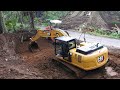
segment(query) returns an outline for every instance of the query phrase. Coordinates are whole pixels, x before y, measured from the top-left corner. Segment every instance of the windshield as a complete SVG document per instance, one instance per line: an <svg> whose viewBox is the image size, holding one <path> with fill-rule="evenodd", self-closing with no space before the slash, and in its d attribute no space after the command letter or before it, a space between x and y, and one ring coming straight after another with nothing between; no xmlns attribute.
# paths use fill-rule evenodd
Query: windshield
<svg viewBox="0 0 120 90"><path fill-rule="evenodd" d="M69 50L75 48L76 46L75 40L70 41L68 42Z"/></svg>
<svg viewBox="0 0 120 90"><path fill-rule="evenodd" d="M55 47L56 49L55 48L56 56L58 53L59 55L62 50L62 44L59 42L57 42L55 46L57 47Z"/></svg>

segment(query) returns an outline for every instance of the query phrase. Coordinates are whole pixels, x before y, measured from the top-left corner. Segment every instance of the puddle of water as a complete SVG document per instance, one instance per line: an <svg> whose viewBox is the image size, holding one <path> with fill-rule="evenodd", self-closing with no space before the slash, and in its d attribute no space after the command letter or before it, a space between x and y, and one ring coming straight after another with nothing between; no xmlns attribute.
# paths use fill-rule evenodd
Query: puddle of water
<svg viewBox="0 0 120 90"><path fill-rule="evenodd" d="M119 74L118 73L114 71L112 67L105 67L107 75L111 76L115 76Z"/></svg>

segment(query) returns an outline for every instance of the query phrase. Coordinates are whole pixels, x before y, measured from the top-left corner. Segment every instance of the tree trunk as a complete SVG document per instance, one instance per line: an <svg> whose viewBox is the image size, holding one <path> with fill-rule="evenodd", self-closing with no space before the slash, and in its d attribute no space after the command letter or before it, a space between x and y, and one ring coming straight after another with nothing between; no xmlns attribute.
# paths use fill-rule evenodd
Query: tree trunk
<svg viewBox="0 0 120 90"><path fill-rule="evenodd" d="M43 15L44 11L36 11L36 16L37 18L41 18Z"/></svg>
<svg viewBox="0 0 120 90"><path fill-rule="evenodd" d="M34 30L35 29L34 24L34 14L31 10L29 13L30 17L30 24L31 30Z"/></svg>
<svg viewBox="0 0 120 90"><path fill-rule="evenodd" d="M21 22L20 29L23 29L23 18L22 11L18 11L19 20L20 24Z"/></svg>
<svg viewBox="0 0 120 90"><path fill-rule="evenodd" d="M2 13L1 12L3 11L0 11L0 34L3 33L2 21Z"/></svg>
<svg viewBox="0 0 120 90"><path fill-rule="evenodd" d="M8 32L6 30L4 18L3 13L4 12L0 11L0 34L3 33Z"/></svg>

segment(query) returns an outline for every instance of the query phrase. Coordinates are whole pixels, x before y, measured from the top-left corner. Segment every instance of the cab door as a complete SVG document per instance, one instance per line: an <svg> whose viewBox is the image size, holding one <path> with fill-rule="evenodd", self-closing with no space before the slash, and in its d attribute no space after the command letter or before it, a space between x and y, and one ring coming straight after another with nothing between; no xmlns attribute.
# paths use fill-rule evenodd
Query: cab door
<svg viewBox="0 0 120 90"><path fill-rule="evenodd" d="M62 53L61 54L63 58L64 59L70 62L71 62L71 58L68 45L69 44L65 43L63 44L62 45Z"/></svg>

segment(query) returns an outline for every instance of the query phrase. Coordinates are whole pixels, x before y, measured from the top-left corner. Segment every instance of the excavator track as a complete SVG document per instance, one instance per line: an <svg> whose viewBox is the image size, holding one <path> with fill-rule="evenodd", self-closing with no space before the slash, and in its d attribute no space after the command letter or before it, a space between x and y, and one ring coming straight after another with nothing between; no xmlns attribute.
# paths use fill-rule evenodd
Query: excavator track
<svg viewBox="0 0 120 90"><path fill-rule="evenodd" d="M73 73L76 75L77 79L81 79L88 74L87 73L87 72L83 70L72 65L57 58L52 59L53 62L55 62L59 63L59 66L61 64L65 66L64 70L65 69L67 69L65 68L69 69L69 72L70 70L72 74Z"/></svg>
<svg viewBox="0 0 120 90"><path fill-rule="evenodd" d="M91 75L98 73L103 75L104 76L106 71L105 70L105 66L106 68L107 64L97 69L89 71L86 71L76 67L68 63L63 61L58 58L56 58L52 59L53 62L58 63L59 67L62 63L62 68L65 69L69 70L70 73L74 73L78 80L79 79L83 79L89 76L93 76ZM109 63L109 62L108 61L108 63Z"/></svg>

